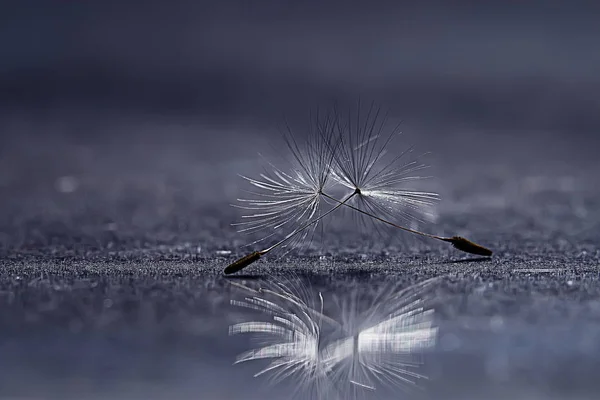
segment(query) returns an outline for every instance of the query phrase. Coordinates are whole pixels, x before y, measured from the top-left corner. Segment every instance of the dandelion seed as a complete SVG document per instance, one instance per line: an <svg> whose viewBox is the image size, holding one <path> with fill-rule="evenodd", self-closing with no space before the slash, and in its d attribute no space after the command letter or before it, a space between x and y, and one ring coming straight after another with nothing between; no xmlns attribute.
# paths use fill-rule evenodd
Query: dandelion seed
<svg viewBox="0 0 600 400"><path fill-rule="evenodd" d="M283 248L288 251L307 241L314 233L320 221L342 207L355 211L373 223L378 222L417 235L450 243L459 250L478 255L491 256L492 252L486 248L459 236L442 237L405 226L431 219L433 207L438 200L436 193L422 191L408 187L410 183L425 178L417 174L428 166L417 160L405 160L411 149L392 157L388 157L388 148L394 137L399 134L398 125L389 130L388 116L372 103L364 116L359 103L355 117L344 116L335 109L323 117L317 114L311 131L306 142L302 146L297 142L289 128L286 142L295 163L290 172L285 172L270 164L271 172L261 174L259 179L242 176L254 189L251 199L238 199L240 204L234 206L249 212L237 226L241 232L268 231L267 235L251 243L253 245L279 234L284 234L284 238L260 251L255 251L237 260L225 268L224 274L236 273L277 248ZM345 195L340 197L332 195L340 188L345 189ZM330 204L329 210L322 207L324 199Z"/></svg>
<svg viewBox="0 0 600 400"><path fill-rule="evenodd" d="M331 117L321 118L318 113L315 118L313 130L301 147L295 139L292 130L288 127L288 131L284 138L293 160L291 172L285 172L270 163L271 172L260 173L260 179L254 179L245 176L241 176L259 191L248 192L254 197L250 199L237 199L242 204L234 206L250 212L242 217L246 220L233 225L240 227L240 232L250 232L265 230L274 232L251 244L263 241L278 232L288 230L293 231L300 225L304 224L320 214L321 193L330 182L331 166L334 157L333 128ZM306 237L309 232L305 232L297 241Z"/></svg>
<svg viewBox="0 0 600 400"><path fill-rule="evenodd" d="M420 191L408 187L412 182L428 178L416 174L428 167L417 159L406 160L407 155L412 152L412 147L394 157L388 157L388 149L394 138L400 134L399 125L395 125L390 130L387 112L383 114L381 110L372 103L364 116L359 102L355 121L349 117L347 123L338 126L341 144L336 152L333 177L340 184L353 191L358 191L358 195L353 201L361 205L362 209L392 220L400 220L406 223L417 221L423 222L423 217L432 213L431 209L438 200L438 194Z"/></svg>

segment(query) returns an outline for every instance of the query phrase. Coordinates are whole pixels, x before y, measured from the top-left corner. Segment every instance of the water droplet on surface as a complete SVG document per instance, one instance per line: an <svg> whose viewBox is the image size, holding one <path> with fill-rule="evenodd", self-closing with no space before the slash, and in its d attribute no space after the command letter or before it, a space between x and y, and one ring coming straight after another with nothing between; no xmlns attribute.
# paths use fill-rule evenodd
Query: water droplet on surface
<svg viewBox="0 0 600 400"><path fill-rule="evenodd" d="M489 287L485 284L477 287L473 290L475 294L481 295L481 294L485 293L485 292L488 288Z"/></svg>
<svg viewBox="0 0 600 400"><path fill-rule="evenodd" d="M218 255L230 255L231 253L231 251L229 250L217 250L216 253Z"/></svg>
<svg viewBox="0 0 600 400"><path fill-rule="evenodd" d="M503 317L499 316L495 316L493 317L492 317L489 324L490 328L493 332L497 333L503 330L504 328L505 323Z"/></svg>
<svg viewBox="0 0 600 400"><path fill-rule="evenodd" d="M77 190L79 183L76 177L70 176L63 176L56 179L55 186L56 190L62 193L71 193Z"/></svg>

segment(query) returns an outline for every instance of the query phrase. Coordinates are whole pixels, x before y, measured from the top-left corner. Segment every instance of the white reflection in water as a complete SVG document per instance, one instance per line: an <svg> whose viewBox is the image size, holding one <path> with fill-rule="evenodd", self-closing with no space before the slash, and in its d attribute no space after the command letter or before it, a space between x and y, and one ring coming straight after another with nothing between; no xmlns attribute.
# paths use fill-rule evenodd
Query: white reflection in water
<svg viewBox="0 0 600 400"><path fill-rule="evenodd" d="M320 312L309 295L308 288L301 285L299 281L294 284L281 281L271 281L256 290L242 285L237 286L253 294L241 301L231 300L232 305L259 311L270 317L268 321L255 321L239 323L231 326L229 330L230 334L251 333L259 347L241 354L237 358L236 363L262 359L271 359L270 364L255 374L255 378L268 372L275 383L289 377L295 378L297 392L308 391L321 396L327 396L332 388L328 376L330 372L326 363L323 362L320 350L323 324L336 325L337 323L323 314L323 297L319 295Z"/></svg>
<svg viewBox="0 0 600 400"><path fill-rule="evenodd" d="M322 398L345 398L358 397L361 393L375 391L381 386L410 391L418 388L418 381L427 378L416 371L422 363L422 351L434 347L438 332L433 323L434 312L429 306L431 298L427 292L438 279L431 279L401 290L395 285L388 285L371 300L362 296L359 290L350 291L342 296L332 296L330 300L320 292L314 296L298 278L287 282L272 280L262 283L258 289L233 283L248 294L241 300L231 300L232 305L260 312L262 316L259 320L238 323L230 327L230 334L251 334L258 347L238 355L236 363L264 359L271 361L266 367L258 371L255 376L269 373L274 383L288 378L296 384L296 394L302 393Z"/></svg>

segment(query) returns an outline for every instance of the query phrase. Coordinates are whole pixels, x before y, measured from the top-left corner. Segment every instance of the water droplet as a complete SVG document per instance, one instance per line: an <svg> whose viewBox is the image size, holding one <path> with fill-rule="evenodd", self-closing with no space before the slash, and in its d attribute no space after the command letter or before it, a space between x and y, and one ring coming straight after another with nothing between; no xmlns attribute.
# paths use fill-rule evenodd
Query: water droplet
<svg viewBox="0 0 600 400"><path fill-rule="evenodd" d="M230 255L231 253L231 251L229 250L217 250L216 253L218 255Z"/></svg>
<svg viewBox="0 0 600 400"><path fill-rule="evenodd" d="M503 330L504 328L505 323L503 317L499 316L495 316L493 317L492 317L489 324L490 328L493 332L497 333Z"/></svg>
<svg viewBox="0 0 600 400"><path fill-rule="evenodd" d="M76 177L70 176L63 176L56 179L55 186L56 190L62 193L71 193L77 190L79 183Z"/></svg>

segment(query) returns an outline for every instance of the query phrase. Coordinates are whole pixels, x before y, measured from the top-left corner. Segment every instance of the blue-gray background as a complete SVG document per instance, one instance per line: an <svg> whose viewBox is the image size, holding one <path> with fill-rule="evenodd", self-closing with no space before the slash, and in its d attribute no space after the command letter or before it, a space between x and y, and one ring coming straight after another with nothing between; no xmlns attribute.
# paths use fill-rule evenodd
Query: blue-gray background
<svg viewBox="0 0 600 400"><path fill-rule="evenodd" d="M5 398L248 398L254 389L257 399L269 393L250 377L257 370L229 365L244 346L226 337L229 287L219 275L220 269L247 239L229 225L240 217L229 205L240 193L238 174L261 172L260 152L272 157L282 153L276 127L284 116L301 119L310 108L333 99L375 98L403 121L404 138L393 149L414 145L429 156L436 178L430 185L442 195L435 232L466 235L496 250L494 260L481 263L446 263L463 256L435 243L420 243L406 248L399 237L369 241L353 229L328 236L324 261L296 258L284 263L260 262L250 274L294 271L326 291L367 290L385 277L413 282L434 275L449 275L440 293L440 349L429 359L434 398L594 398L597 388L600 301L597 290L600 218L597 182L600 117L600 6L593 2L540 2L398 1L383 2L179 1L37 1L4 2L0 8L0 250L2 261L0 328L0 397ZM501 318L503 330L488 328Z"/></svg>

